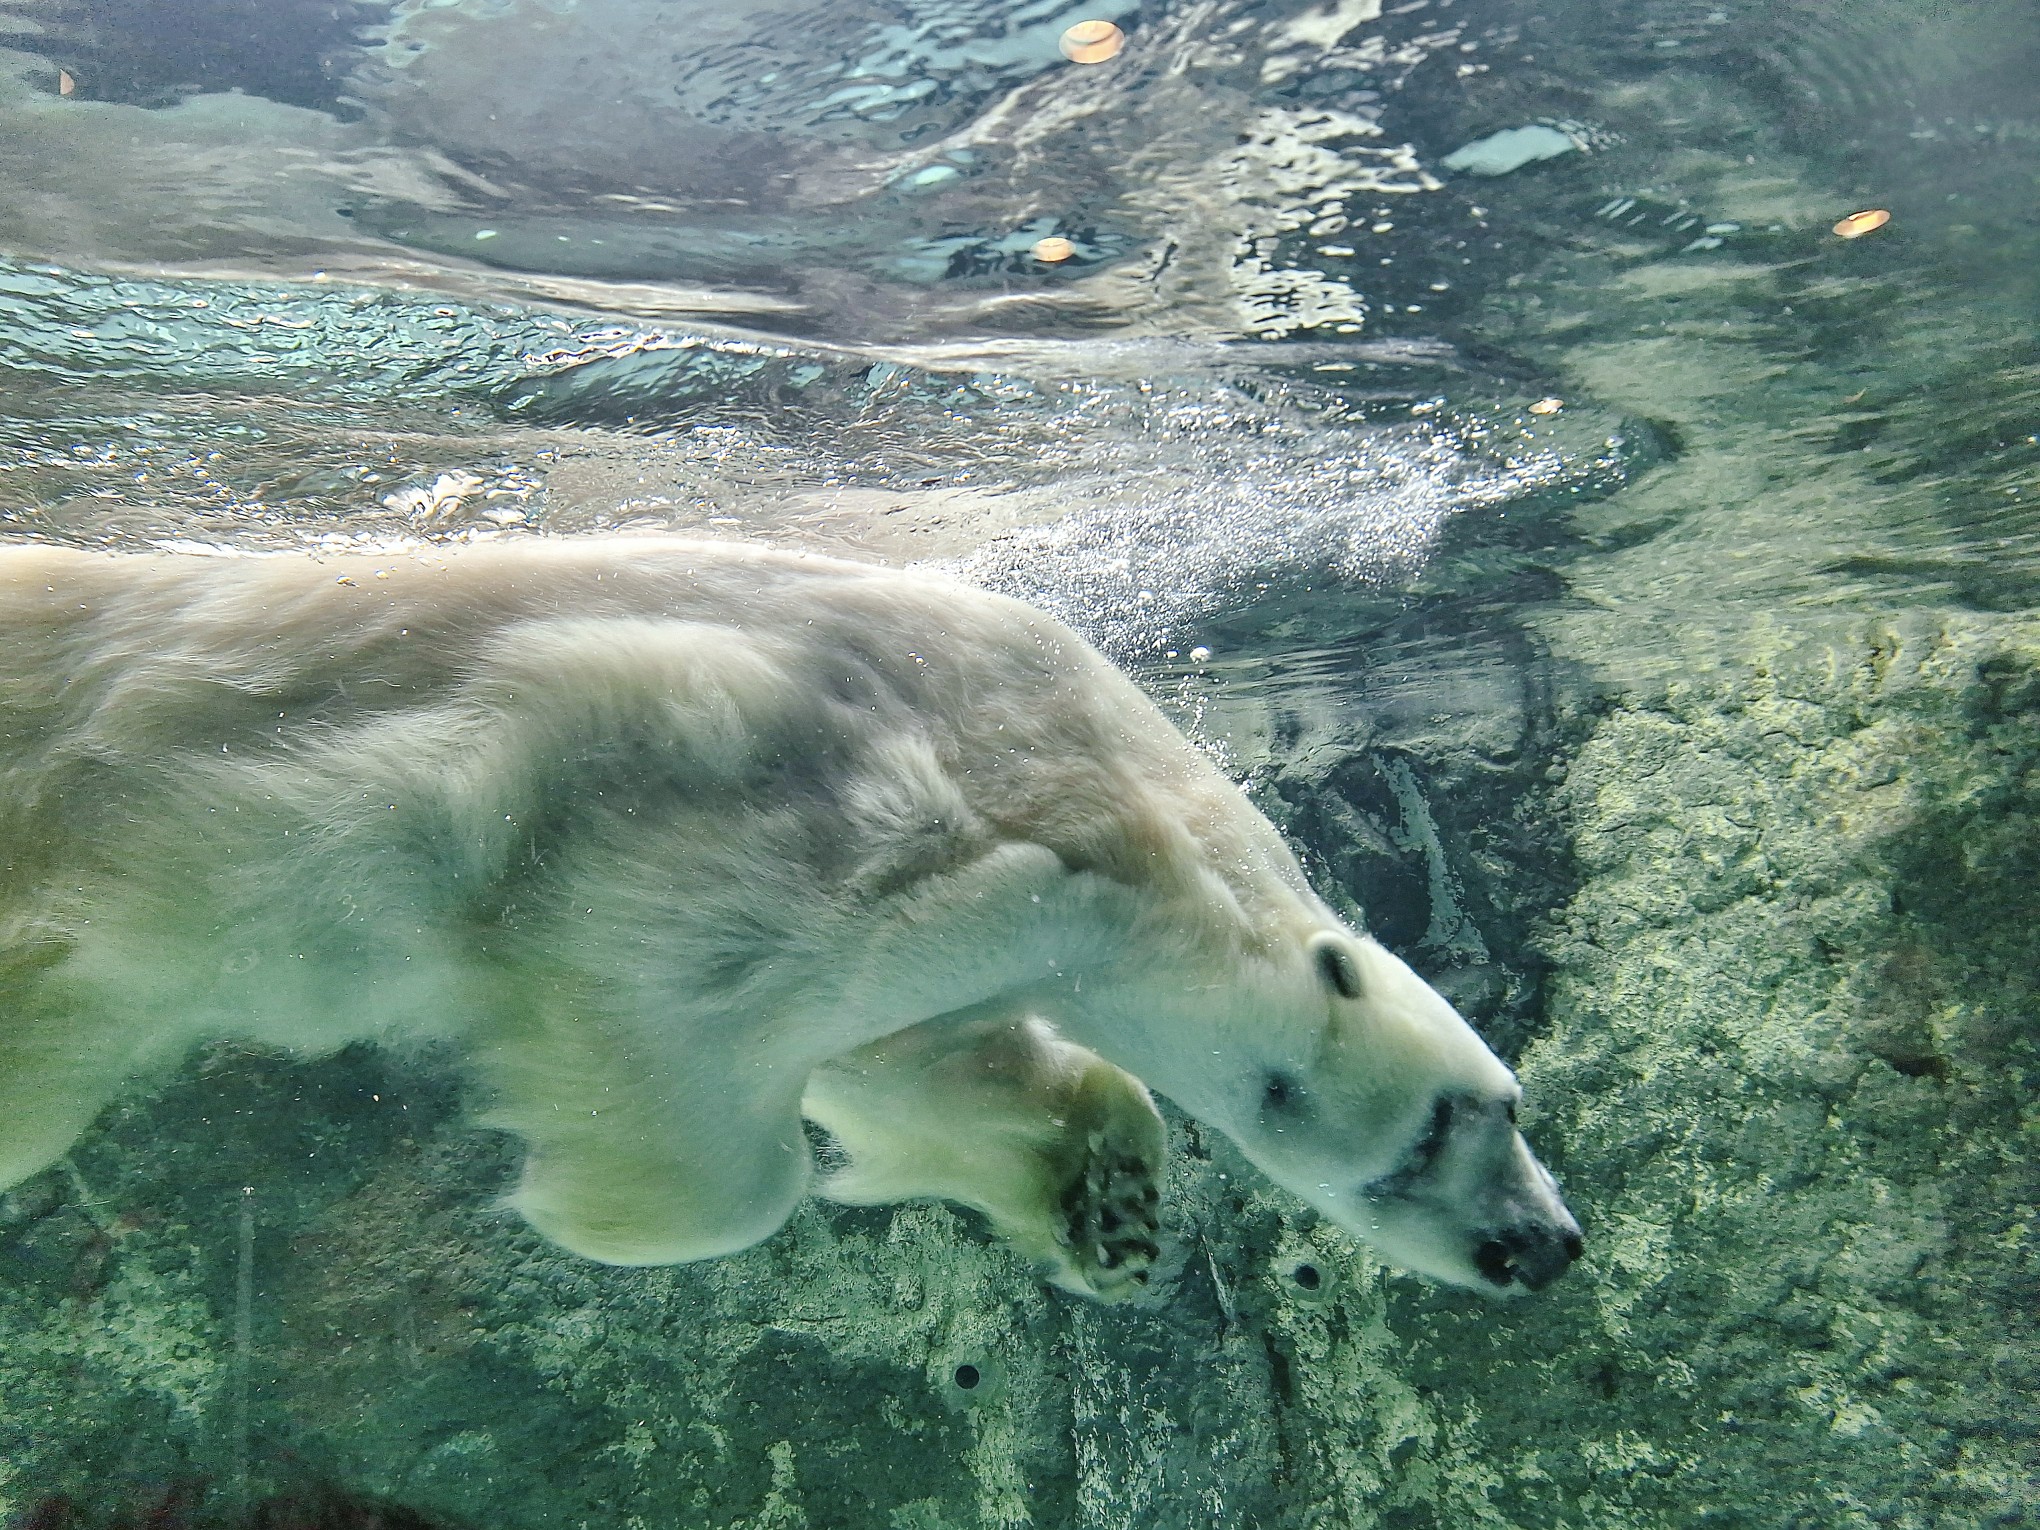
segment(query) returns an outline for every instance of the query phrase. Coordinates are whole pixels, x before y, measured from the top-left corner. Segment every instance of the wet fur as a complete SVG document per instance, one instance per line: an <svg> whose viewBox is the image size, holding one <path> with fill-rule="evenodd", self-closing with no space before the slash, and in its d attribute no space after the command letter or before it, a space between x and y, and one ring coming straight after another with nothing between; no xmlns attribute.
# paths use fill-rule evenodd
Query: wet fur
<svg viewBox="0 0 2040 1530"><path fill-rule="evenodd" d="M1514 1082L1452 1011L1393 957L1339 924L1310 892L1281 838L1131 684L1064 628L1027 607L930 577L724 544L536 540L376 557L111 556L32 547L0 548L0 1186L48 1166L126 1083L167 1070L198 1040L234 1036L317 1052L363 1037L454 1037L473 1055L499 1121L530 1150L513 1204L545 1234L590 1257L629 1264L696 1259L746 1246L776 1230L811 1184L802 1100L825 1067L812 1109L864 1138L870 1173L838 1185L848 1198L941 1193L982 1206L1065 1283L1098 1290L1103 1267L1070 1240L1102 1212L1069 1196L1142 1197L1131 1171L1101 1179L1062 1108L1081 1095L1151 1182L1162 1148L1142 1080L1235 1137L1276 1178L1433 1275L1477 1281L1458 1207L1425 1210L1420 1240L1369 1228L1365 1186L1393 1175L1439 1089L1513 1100ZM904 1070L924 1104L910 1131L993 1137L1008 1112L1014 1154L961 1153L908 1175L883 1143L888 1068ZM1358 997L1330 990L1312 941L1336 940L1366 981ZM1263 1084L1273 1068L1295 1076L1306 1115L1270 1123ZM982 1049L1012 1087L928 1059Z"/></svg>

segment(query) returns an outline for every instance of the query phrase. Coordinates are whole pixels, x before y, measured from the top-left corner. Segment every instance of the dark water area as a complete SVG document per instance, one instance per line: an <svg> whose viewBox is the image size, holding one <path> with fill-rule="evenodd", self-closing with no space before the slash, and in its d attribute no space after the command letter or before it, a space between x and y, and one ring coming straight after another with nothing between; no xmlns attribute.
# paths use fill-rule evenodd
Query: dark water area
<svg viewBox="0 0 2040 1530"><path fill-rule="evenodd" d="M946 571L1053 610L1127 668L1293 839L1320 891L1439 986L1524 1078L1529 1129L1588 1225L1588 1258L1535 1301L1499 1305L1393 1274L1177 1115L1164 1257L1151 1297L1106 1309L1051 1291L958 1209L808 1207L773 1241L713 1264L623 1271L562 1255L498 1210L515 1145L461 1115L457 1060L360 1048L317 1061L223 1045L109 1112L61 1167L0 1195L0 1523L25 1526L370 1525L849 1527L2010 1526L2034 1523L2040 1019L2040 13L2022 0L1563 0L830 0L0 0L0 538L85 548L349 552L600 531L742 538ZM1073 63L1058 40L1087 19L1124 29L1116 57Z"/></svg>

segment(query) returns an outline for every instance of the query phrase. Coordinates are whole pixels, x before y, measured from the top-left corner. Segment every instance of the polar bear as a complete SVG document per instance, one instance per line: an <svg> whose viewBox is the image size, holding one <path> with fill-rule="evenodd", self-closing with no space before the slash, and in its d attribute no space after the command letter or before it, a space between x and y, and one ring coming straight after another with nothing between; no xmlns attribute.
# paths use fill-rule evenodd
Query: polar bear
<svg viewBox="0 0 2040 1530"><path fill-rule="evenodd" d="M1270 1177L1411 1271L1496 1292L1542 1287L1579 1253L1579 1229L1514 1125L1517 1082L1440 995L1314 896L1280 835L1129 681L1067 629L1025 605L929 576L729 543L532 538L374 555L113 555L22 545L0 548L0 1187L52 1164L127 1081L161 1073L202 1038L237 1038L319 1052L362 1038L452 1038L472 1057L496 1120L527 1144L514 1208L564 1248L619 1265L691 1261L746 1247L778 1229L817 1178L803 1113L834 1137L840 1163L818 1188L847 1201L940 1195L978 1207L1065 1287L1109 1298L1137 1286L1152 1255L1165 1138L1148 1087L1230 1137Z"/></svg>

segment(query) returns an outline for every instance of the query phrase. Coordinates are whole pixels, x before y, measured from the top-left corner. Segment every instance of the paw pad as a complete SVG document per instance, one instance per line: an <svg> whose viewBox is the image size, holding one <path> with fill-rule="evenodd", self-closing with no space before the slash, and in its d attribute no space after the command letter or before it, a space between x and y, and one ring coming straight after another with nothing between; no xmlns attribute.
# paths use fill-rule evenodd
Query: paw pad
<svg viewBox="0 0 2040 1530"><path fill-rule="evenodd" d="M1150 1266L1161 1252L1157 1241L1159 1193L1153 1166L1093 1136L1081 1173L1068 1183L1061 1198L1062 1240L1076 1269L1099 1295L1111 1294L1130 1284L1146 1285Z"/></svg>

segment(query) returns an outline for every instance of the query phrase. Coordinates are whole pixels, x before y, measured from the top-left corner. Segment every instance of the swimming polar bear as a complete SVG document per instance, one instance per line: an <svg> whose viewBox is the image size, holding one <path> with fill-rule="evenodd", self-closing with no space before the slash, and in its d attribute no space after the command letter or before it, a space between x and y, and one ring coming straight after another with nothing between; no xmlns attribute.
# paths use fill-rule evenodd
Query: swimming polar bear
<svg viewBox="0 0 2040 1530"><path fill-rule="evenodd" d="M725 543L534 538L367 557L111 555L20 545L0 548L0 1187L51 1165L126 1082L167 1070L199 1039L238 1038L320 1052L363 1038L452 1038L468 1049L500 1123L528 1145L514 1207L564 1248L619 1265L688 1261L744 1248L780 1228L815 1178L803 1113L831 1133L848 1162L818 1187L843 1201L943 1196L977 1207L1065 1287L1111 1298L1146 1277L1166 1138L1146 1085L1230 1137L1270 1177L1407 1268L1453 1283L1506 1291L1543 1286L1579 1253L1579 1229L1514 1125L1517 1082L1441 996L1314 896L1276 830L1126 679L1062 625L1019 603L927 576Z"/></svg>

